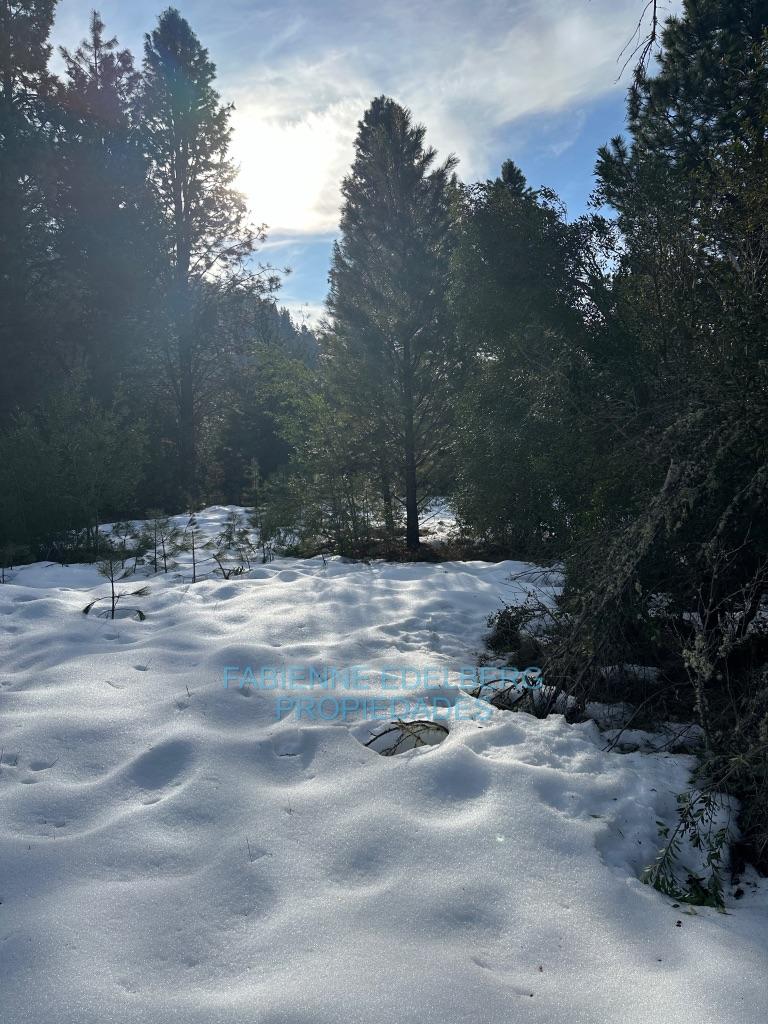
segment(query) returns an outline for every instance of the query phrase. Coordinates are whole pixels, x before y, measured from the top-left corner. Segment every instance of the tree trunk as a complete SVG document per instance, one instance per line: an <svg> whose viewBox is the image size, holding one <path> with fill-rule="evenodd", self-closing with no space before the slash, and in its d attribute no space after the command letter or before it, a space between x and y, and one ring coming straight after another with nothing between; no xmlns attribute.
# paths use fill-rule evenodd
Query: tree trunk
<svg viewBox="0 0 768 1024"><path fill-rule="evenodd" d="M185 199L189 185L187 178L187 153L184 139L179 139L176 147L173 177L174 228L175 235L176 319L178 354L179 447L179 479L183 500L193 509L196 502L196 455L195 388L193 359L194 345L194 317L192 309L192 292L190 282L190 258L191 248L188 204Z"/></svg>
<svg viewBox="0 0 768 1024"><path fill-rule="evenodd" d="M196 501L196 432L194 398L194 386L191 343L186 339L180 337L179 368L179 457L180 483L185 502L194 508Z"/></svg>
<svg viewBox="0 0 768 1024"><path fill-rule="evenodd" d="M416 458L415 454L414 433L412 418L410 416L406 424L405 439L405 487L406 509L406 547L412 551L418 550L420 544L419 537L419 522L417 492Z"/></svg>
<svg viewBox="0 0 768 1024"><path fill-rule="evenodd" d="M177 371L178 377L179 483L184 503L194 508L196 500L196 437L194 359L194 315L192 307L192 292L189 279L189 251L181 225L179 225L177 245L176 288L176 322L178 357Z"/></svg>
<svg viewBox="0 0 768 1024"><path fill-rule="evenodd" d="M411 346L408 340L403 343L403 392L404 438L405 447L404 455L406 512L406 545L409 551L416 551L419 547L419 526L416 457L416 439L413 391L413 366Z"/></svg>
<svg viewBox="0 0 768 1024"><path fill-rule="evenodd" d="M383 505L384 522L387 547L392 547L394 540L394 521L393 502L389 476L389 472L385 464L382 464L380 478L380 482Z"/></svg>

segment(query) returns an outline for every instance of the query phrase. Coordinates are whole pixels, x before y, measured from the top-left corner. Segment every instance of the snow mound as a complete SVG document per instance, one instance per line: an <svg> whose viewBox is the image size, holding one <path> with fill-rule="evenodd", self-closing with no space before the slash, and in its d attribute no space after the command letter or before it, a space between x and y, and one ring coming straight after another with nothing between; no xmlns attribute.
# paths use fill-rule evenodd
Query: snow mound
<svg viewBox="0 0 768 1024"><path fill-rule="evenodd" d="M44 1024L255 1022L262 1024L337 1024L347 1022L464 1024L653 1022L752 1024L766 1017L767 911L764 895L748 895L727 913L678 907L637 879L658 850L657 818L670 817L693 763L687 755L608 752L598 727L499 711L462 695L455 683L460 667L475 664L488 614L510 598L509 575L522 567L513 563L371 564L285 559L228 581L210 579L191 586L160 575L151 579L145 622L86 618L81 607L104 588L92 567L27 567L0 591L0 1002L3 1020ZM348 698L383 698L378 673L413 670L407 700L439 709L446 731L441 742L384 757L363 742L399 716L367 721L357 708L350 716L302 718L277 701L313 695L305 681L291 691L239 684L244 669L366 665L367 676Z"/></svg>

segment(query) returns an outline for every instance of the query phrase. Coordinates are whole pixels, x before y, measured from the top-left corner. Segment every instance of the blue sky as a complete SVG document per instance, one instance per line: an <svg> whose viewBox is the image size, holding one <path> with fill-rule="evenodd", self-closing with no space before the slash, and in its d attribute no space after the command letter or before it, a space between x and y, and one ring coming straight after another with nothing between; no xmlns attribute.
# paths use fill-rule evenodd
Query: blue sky
<svg viewBox="0 0 768 1024"><path fill-rule="evenodd" d="M441 155L457 154L460 175L465 182L495 176L507 156L519 163L532 186L547 184L560 193L572 217L584 211L592 185L596 148L623 128L627 74L619 82L620 56L642 10L643 0L353 0L180 0L175 4L188 19L218 67L218 87L224 99L235 102L233 151L254 219L271 227L263 259L294 270L284 283L280 301L298 315L313 318L319 314L326 292L330 247L337 230L340 180L351 162L356 124L371 97L385 92L412 109ZM153 26L164 0L103 0L98 6L108 31L141 57L143 33ZM85 33L92 3L87 0L60 0L53 41L72 48Z"/></svg>

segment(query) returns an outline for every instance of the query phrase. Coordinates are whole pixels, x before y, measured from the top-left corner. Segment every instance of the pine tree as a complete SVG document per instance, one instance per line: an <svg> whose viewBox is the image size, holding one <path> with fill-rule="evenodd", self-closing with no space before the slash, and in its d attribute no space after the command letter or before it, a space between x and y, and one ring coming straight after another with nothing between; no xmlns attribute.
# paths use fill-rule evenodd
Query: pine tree
<svg viewBox="0 0 768 1024"><path fill-rule="evenodd" d="M48 312L55 305L47 278L52 234L52 222L49 208L54 157L48 98L53 84L47 68L51 49L48 39L57 0L0 0L0 348L4 355L4 368L0 383L0 417L8 416L12 402L28 399L34 402L42 388L34 373L50 353Z"/></svg>
<svg viewBox="0 0 768 1024"><path fill-rule="evenodd" d="M68 82L64 90L64 100L67 107L82 120L84 131L99 135L105 145L110 144L108 133L120 128L127 132L131 106L136 97L140 76L134 66L133 57L128 49L118 50L117 37L104 39L105 26L98 11L94 10L91 14L88 36L73 53L61 46L60 52L65 64Z"/></svg>
<svg viewBox="0 0 768 1024"><path fill-rule="evenodd" d="M651 654L699 721L706 750L704 776L714 793L724 785L742 799L741 826L763 866L768 858L768 816L766 812L765 639L760 620L768 591L768 476L765 439L768 432L768 276L766 272L768 187L766 177L768 106L768 4L751 0L684 0L681 16L666 21L656 74L638 74L629 98L629 139L618 138L599 152L597 197L617 211L617 242L608 253L610 267L590 358L591 393L581 392L579 434L597 437L597 421L613 452L601 461L581 540L566 556L568 626L548 648L547 677L562 679L582 702L604 666L637 662Z"/></svg>
<svg viewBox="0 0 768 1024"><path fill-rule="evenodd" d="M136 143L131 115L140 79L129 50L119 50L116 38L104 38L104 24L96 10L91 15L89 35L73 53L61 48L67 76L59 91L62 135L57 165L58 183L55 212L57 224L57 249L68 276L70 301L62 310L65 364L88 366L91 392L110 402L120 379L140 381L148 341L153 335L153 312L160 252L153 199L147 186L144 159Z"/></svg>
<svg viewBox="0 0 768 1024"><path fill-rule="evenodd" d="M471 532L511 551L515 557L535 557L548 549L544 537L565 541L567 518L573 514L573 485L585 475L572 472L579 453L552 385L566 365L565 354L584 340L580 322L584 308L577 285L580 232L566 223L556 197L550 191L530 189L520 169L508 159L497 179L463 187L454 261L453 301L459 338L470 373L459 401L460 414L456 428L455 498L460 516Z"/></svg>
<svg viewBox="0 0 768 1024"><path fill-rule="evenodd" d="M48 65L51 49L48 39L53 22L55 8L58 0L0 0L0 106L25 106L29 99L41 94L49 80Z"/></svg>
<svg viewBox="0 0 768 1024"><path fill-rule="evenodd" d="M666 379L666 369L678 360L700 359L706 364L731 360L735 354L722 346L722 316L740 309L742 350L760 345L765 335L766 277L762 271L766 242L765 220L768 99L768 61L766 57L768 3L739 0L725 4L712 0L684 3L682 17L669 19L665 26L657 76L640 78L630 94L628 107L631 147L620 136L598 152L598 197L619 211L619 225L628 242L629 264L647 288L648 303L654 312L646 339L659 379Z"/></svg>
<svg viewBox="0 0 768 1024"><path fill-rule="evenodd" d="M216 68L186 20L172 7L161 14L157 28L145 37L142 91L139 106L142 141L149 164L151 182L164 223L175 340L168 354L171 371L171 386L178 410L180 483L185 494L192 498L197 488L197 465L200 363L213 324L198 312L209 296L201 285L208 278L237 274L261 235L247 225L244 199L233 187L236 170L229 158L231 105L223 105L213 86Z"/></svg>
<svg viewBox="0 0 768 1024"><path fill-rule="evenodd" d="M448 304L452 218L451 204L453 157L435 167L435 150L424 145L425 127L413 124L410 112L388 98L375 98L359 125L352 171L343 183L342 236L334 248L329 309L333 322L328 341L331 359L331 389L347 412L355 411L362 448L373 447L384 508L391 507L393 494L404 493L407 547L419 548L419 504L429 496L448 450L448 413L455 358Z"/></svg>
<svg viewBox="0 0 768 1024"><path fill-rule="evenodd" d="M20 412L11 421L10 428L0 434L0 537L43 545L56 534L72 531L83 533L82 542L94 551L99 544L99 523L113 520L134 506L136 487L143 473L145 438L142 424L125 417L119 408L105 409L88 397L82 379L75 376L48 397L44 405L29 411Z"/></svg>

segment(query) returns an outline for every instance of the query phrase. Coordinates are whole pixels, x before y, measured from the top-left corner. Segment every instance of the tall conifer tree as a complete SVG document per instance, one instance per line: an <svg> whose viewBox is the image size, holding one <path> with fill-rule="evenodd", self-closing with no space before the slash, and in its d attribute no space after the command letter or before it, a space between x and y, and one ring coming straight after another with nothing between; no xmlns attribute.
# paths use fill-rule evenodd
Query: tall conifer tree
<svg viewBox="0 0 768 1024"><path fill-rule="evenodd" d="M144 80L140 104L143 145L149 162L151 183L164 221L175 339L168 353L168 365L178 413L181 489L187 497L195 497L199 415L198 389L201 355L208 340L204 317L196 314L196 304L205 293L204 280L237 272L261 235L247 225L244 198L233 187L236 169L229 158L231 105L223 105L213 86L216 68L188 23L175 8L168 8L160 17L157 28L145 37Z"/></svg>
<svg viewBox="0 0 768 1024"><path fill-rule="evenodd" d="M413 123L410 112L387 97L376 98L359 123L354 164L343 184L342 237L334 248L329 306L334 326L329 340L331 376L338 398L347 411L355 410L363 442L373 451L385 506L392 491L404 495L407 546L418 549L420 502L429 497L447 450L452 371L455 358L448 304L452 226L451 196L453 157L435 167L436 150L425 146L425 127Z"/></svg>
<svg viewBox="0 0 768 1024"><path fill-rule="evenodd" d="M55 8L58 0L0 0L0 95L3 105L23 105L27 98L39 95L48 79L48 65L51 49L48 39L53 22Z"/></svg>
<svg viewBox="0 0 768 1024"><path fill-rule="evenodd" d="M49 184L54 175L52 142L46 100L52 84L47 65L52 50L48 41L57 0L0 0L0 348L4 355L4 370L0 384L0 417L7 413L11 403L29 396L36 398L35 363L41 361L48 342L45 321L48 285L47 276L51 221L48 208Z"/></svg>
<svg viewBox="0 0 768 1024"><path fill-rule="evenodd" d="M140 78L129 51L120 49L116 39L106 37L99 12L93 11L88 36L74 52L60 49L67 73L59 95L62 128L57 165L58 184L55 215L58 227L58 250L69 279L69 301L62 310L64 358L74 364L86 363L92 392L108 400L120 375L136 379L140 353L152 332L149 313L158 266L159 247L152 198L147 185L145 163L135 137L132 114Z"/></svg>

